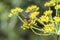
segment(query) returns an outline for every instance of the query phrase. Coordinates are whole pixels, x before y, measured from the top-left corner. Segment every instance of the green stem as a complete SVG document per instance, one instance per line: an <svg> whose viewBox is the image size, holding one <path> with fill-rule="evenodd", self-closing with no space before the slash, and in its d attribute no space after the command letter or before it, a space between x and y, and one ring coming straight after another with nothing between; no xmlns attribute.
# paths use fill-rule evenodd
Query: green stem
<svg viewBox="0 0 60 40"><path fill-rule="evenodd" d="M55 22L57 30L55 31L58 32L60 28L59 27L59 23ZM60 10L56 9L56 16L59 17L59 11ZM56 1L57 6L58 5L58 1Z"/></svg>
<svg viewBox="0 0 60 40"><path fill-rule="evenodd" d="M50 19L53 21L52 15L50 15ZM51 23L54 25L54 22Z"/></svg>
<svg viewBox="0 0 60 40"><path fill-rule="evenodd" d="M40 29L35 27L31 27L33 28L40 31L44 31Z"/></svg>
<svg viewBox="0 0 60 40"><path fill-rule="evenodd" d="M56 9L56 16L59 17L60 17L59 9ZM56 22L57 28L57 33L60 29L60 26L59 28L60 24L59 21L57 24ZM58 2L57 0L57 4L58 6Z"/></svg>
<svg viewBox="0 0 60 40"><path fill-rule="evenodd" d="M56 16L58 16L58 9L56 9ZM58 1L56 1L56 2L58 6Z"/></svg>
<svg viewBox="0 0 60 40"><path fill-rule="evenodd" d="M58 10L56 8L56 16L58 16Z"/></svg>
<svg viewBox="0 0 60 40"><path fill-rule="evenodd" d="M51 10L50 6L49 9L50 10Z"/></svg>
<svg viewBox="0 0 60 40"><path fill-rule="evenodd" d="M40 22L40 19L39 21L37 17L35 18L36 20L37 21L43 25L45 26L46 25L42 22Z"/></svg>
<svg viewBox="0 0 60 40"><path fill-rule="evenodd" d="M18 15L17 15L20 20L20 21L24 23L23 19Z"/></svg>
<svg viewBox="0 0 60 40"><path fill-rule="evenodd" d="M36 24L33 24L37 27L40 27Z"/></svg>
<svg viewBox="0 0 60 40"><path fill-rule="evenodd" d="M37 21L45 26L46 25L42 22L39 22L41 21L37 19Z"/></svg>
<svg viewBox="0 0 60 40"><path fill-rule="evenodd" d="M39 35L43 35L47 36L48 35L52 35L50 34L42 34L35 32L31 27L31 31L32 30L34 34Z"/></svg>
<svg viewBox="0 0 60 40"><path fill-rule="evenodd" d="M53 19L52 15L50 15L50 19L53 21ZM54 22L51 22L54 26L55 25ZM50 6L49 9L50 10L51 10Z"/></svg>

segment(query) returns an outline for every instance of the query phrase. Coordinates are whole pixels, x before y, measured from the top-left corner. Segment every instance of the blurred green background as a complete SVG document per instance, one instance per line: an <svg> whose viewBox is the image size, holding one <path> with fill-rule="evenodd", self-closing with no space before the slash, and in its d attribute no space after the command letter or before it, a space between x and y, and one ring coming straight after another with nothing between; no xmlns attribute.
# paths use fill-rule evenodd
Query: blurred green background
<svg viewBox="0 0 60 40"><path fill-rule="evenodd" d="M28 7L27 6L34 4L40 7L41 14L39 15L42 15L43 11L49 8L45 7L44 8L44 3L50 0L0 0L0 40L57 40L57 36L56 35L42 36L43 35L40 36L36 35L30 30L23 31L20 27L22 25L22 21L21 23L18 18L15 16L14 16L11 18L8 17L8 16L10 9L17 7L20 7L24 9Z"/></svg>

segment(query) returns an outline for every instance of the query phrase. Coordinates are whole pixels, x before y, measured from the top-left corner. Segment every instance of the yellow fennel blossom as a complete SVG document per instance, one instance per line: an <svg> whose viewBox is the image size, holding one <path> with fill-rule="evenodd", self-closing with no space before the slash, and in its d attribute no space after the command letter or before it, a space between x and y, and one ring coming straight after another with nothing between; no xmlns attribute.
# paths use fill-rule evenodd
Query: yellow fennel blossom
<svg viewBox="0 0 60 40"><path fill-rule="evenodd" d="M14 8L16 9L11 9L11 13L16 14L14 13L21 12L24 10L20 8Z"/></svg>
<svg viewBox="0 0 60 40"><path fill-rule="evenodd" d="M55 0L51 0L51 1L45 3L44 6L49 6L47 7L54 6L56 1Z"/></svg>
<svg viewBox="0 0 60 40"><path fill-rule="evenodd" d="M36 17L39 13L40 12L34 12L30 13L29 17L32 19L35 19Z"/></svg>
<svg viewBox="0 0 60 40"><path fill-rule="evenodd" d="M47 26L46 24L42 30L45 32L43 33L50 33L54 31L55 30L55 26L54 28L53 24L47 24Z"/></svg>
<svg viewBox="0 0 60 40"><path fill-rule="evenodd" d="M39 20L41 22L49 22L50 20L48 16L44 16L44 15L40 17Z"/></svg>
<svg viewBox="0 0 60 40"><path fill-rule="evenodd" d="M51 10L46 10L44 13L45 16L50 15L54 12Z"/></svg>
<svg viewBox="0 0 60 40"><path fill-rule="evenodd" d="M52 19L54 19L54 22L60 22L60 18L56 16Z"/></svg>
<svg viewBox="0 0 60 40"><path fill-rule="evenodd" d="M57 4L55 7L55 9L60 9L60 4Z"/></svg>
<svg viewBox="0 0 60 40"><path fill-rule="evenodd" d="M23 26L20 27L24 30L28 29L35 24L35 20L31 20L30 18L30 20L24 19L24 21Z"/></svg>
<svg viewBox="0 0 60 40"><path fill-rule="evenodd" d="M32 12L40 10L38 9L40 8L36 5L30 5L32 6L28 6L26 10L26 12Z"/></svg>
<svg viewBox="0 0 60 40"><path fill-rule="evenodd" d="M11 9L11 13L10 11L9 17L10 17L15 14L19 12L22 12L24 10L20 8L14 8L16 9Z"/></svg>

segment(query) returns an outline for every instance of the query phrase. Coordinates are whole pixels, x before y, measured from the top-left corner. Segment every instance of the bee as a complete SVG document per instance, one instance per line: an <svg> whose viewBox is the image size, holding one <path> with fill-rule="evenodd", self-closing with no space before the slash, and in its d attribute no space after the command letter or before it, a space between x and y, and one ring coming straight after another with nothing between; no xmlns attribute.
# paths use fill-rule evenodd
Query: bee
<svg viewBox="0 0 60 40"><path fill-rule="evenodd" d="M26 21L30 22L32 20L28 17L27 16L29 15L25 16L25 15L21 13L21 17L22 15ZM43 28L45 26L36 20L37 26L40 26L38 27Z"/></svg>
<svg viewBox="0 0 60 40"><path fill-rule="evenodd" d="M20 16L21 16L27 21L31 20L30 19L28 15L26 16L25 14L21 13L20 12Z"/></svg>

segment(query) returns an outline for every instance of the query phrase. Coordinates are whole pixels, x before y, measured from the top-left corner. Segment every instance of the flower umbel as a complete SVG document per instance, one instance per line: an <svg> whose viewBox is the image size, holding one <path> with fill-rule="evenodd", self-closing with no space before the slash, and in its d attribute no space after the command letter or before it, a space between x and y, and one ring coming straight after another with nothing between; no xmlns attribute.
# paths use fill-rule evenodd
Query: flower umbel
<svg viewBox="0 0 60 40"><path fill-rule="evenodd" d="M54 19L54 22L60 22L60 18L56 16L52 19Z"/></svg>
<svg viewBox="0 0 60 40"><path fill-rule="evenodd" d="M50 20L48 16L43 16L45 15L42 16L39 18L40 22L49 22Z"/></svg>
<svg viewBox="0 0 60 40"><path fill-rule="evenodd" d="M57 4L55 7L55 9L60 9L60 4Z"/></svg>
<svg viewBox="0 0 60 40"><path fill-rule="evenodd" d="M23 9L19 8L14 8L16 9L11 9L11 11L9 15L10 18L11 16L23 11Z"/></svg>
<svg viewBox="0 0 60 40"><path fill-rule="evenodd" d="M26 10L26 12L32 12L40 10L38 9L40 8L36 5L30 5L32 6L28 6Z"/></svg>
<svg viewBox="0 0 60 40"><path fill-rule="evenodd" d="M44 13L45 16L51 15L53 12L52 10L46 10Z"/></svg>
<svg viewBox="0 0 60 40"><path fill-rule="evenodd" d="M55 0L51 0L51 1L45 3L44 6L48 6L48 7L56 5L55 4Z"/></svg>
<svg viewBox="0 0 60 40"><path fill-rule="evenodd" d="M45 25L46 26L42 29L44 32L45 33L50 33L54 31L55 30L55 26L54 28L53 24L49 24Z"/></svg>
<svg viewBox="0 0 60 40"><path fill-rule="evenodd" d="M16 9L11 9L11 13L14 14L20 12L22 12L24 10L20 8L14 8Z"/></svg>
<svg viewBox="0 0 60 40"><path fill-rule="evenodd" d="M29 17L32 19L35 19L36 17L39 13L40 12L34 12L30 13Z"/></svg>

